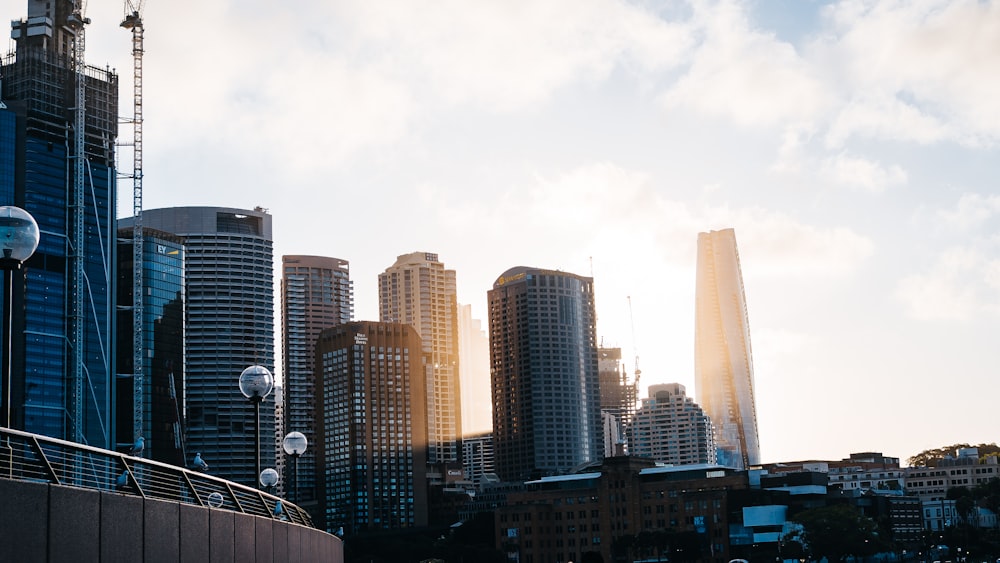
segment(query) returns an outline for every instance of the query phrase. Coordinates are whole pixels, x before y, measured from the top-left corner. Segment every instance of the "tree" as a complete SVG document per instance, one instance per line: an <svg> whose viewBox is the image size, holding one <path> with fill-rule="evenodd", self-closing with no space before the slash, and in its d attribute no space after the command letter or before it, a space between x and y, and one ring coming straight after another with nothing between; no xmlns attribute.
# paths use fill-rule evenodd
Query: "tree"
<svg viewBox="0 0 1000 563"><path fill-rule="evenodd" d="M801 525L801 530L790 533L784 539L790 542L800 542L815 560L825 557L832 563L843 561L848 555L861 556L874 554L882 547L875 522L862 514L855 507L845 504L836 504L823 507L805 510L790 518Z"/></svg>
<svg viewBox="0 0 1000 563"><path fill-rule="evenodd" d="M953 456L957 450L967 448L977 448L981 460L987 457L1000 455L1000 447L995 443L986 443L973 446L966 443L960 443L938 448L925 450L907 459L908 465L912 467L936 467L939 460L943 459L947 456Z"/></svg>

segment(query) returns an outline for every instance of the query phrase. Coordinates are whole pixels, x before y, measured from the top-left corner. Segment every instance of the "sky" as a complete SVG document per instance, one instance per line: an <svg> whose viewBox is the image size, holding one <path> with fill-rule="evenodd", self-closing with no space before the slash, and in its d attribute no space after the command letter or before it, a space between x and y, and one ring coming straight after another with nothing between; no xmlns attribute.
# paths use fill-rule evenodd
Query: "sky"
<svg viewBox="0 0 1000 563"><path fill-rule="evenodd" d="M458 275L458 299L486 324L486 293L500 274L514 265L556 269L594 277L600 340L622 348L629 373L639 364L641 397L651 384L680 382L694 398L694 293L697 233L733 227L738 241L750 323L762 462L846 458L851 452L876 451L904 459L930 447L997 442L1000 344L1000 3L974 0L688 0L439 0L435 2L301 0L296 2L152 0L144 5L143 122L144 208L202 205L268 209L273 216L276 264L284 254L328 255L349 260L358 320L377 320L377 276L402 253L432 251ZM123 116L132 116L132 35L120 27L124 2L88 1L88 64L119 70ZM12 20L26 16L26 0L0 0L0 11ZM131 181L121 182L119 216L131 215ZM121 169L131 168L131 154L123 148ZM122 126L121 141L131 139L131 125Z"/></svg>

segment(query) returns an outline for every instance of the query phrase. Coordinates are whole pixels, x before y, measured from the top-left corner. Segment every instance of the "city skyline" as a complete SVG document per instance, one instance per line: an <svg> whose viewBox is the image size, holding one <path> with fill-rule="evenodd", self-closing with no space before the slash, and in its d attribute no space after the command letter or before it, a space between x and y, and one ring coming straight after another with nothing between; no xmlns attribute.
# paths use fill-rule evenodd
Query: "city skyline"
<svg viewBox="0 0 1000 563"><path fill-rule="evenodd" d="M678 382L693 389L695 234L729 226L738 230L753 340L761 460L832 458L870 449L904 458L942 444L995 442L990 398L998 388L989 370L998 357L992 337L1000 331L998 153L1000 126L996 5L967 1L908 3L790 2L553 3L544 6L485 3L416 7L401 3L302 3L249 11L234 3L149 3L145 12L145 208L199 205L269 209L274 219L275 254L336 255L352 263L358 319L377 319L377 275L394 255L420 250L439 253L457 273L458 303L472 305L474 318L486 320L486 294L497 272L512 264L540 265L594 276L599 338L623 349L627 371L637 354L644 385ZM86 62L118 69L123 114L130 108L131 44L119 3L90 3ZM25 0L0 0L8 20L26 16ZM120 182L120 216L130 194ZM336 233L321 229L337 214Z"/></svg>

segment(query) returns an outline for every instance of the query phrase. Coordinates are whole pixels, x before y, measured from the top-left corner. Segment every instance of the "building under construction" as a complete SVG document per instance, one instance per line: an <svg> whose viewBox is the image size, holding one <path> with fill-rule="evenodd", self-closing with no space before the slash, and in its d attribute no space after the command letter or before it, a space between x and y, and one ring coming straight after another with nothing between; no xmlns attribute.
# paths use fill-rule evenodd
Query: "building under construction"
<svg viewBox="0 0 1000 563"><path fill-rule="evenodd" d="M10 401L13 427L105 448L114 447L113 329L115 314L113 266L115 254L116 183L115 154L118 113L118 77L110 70L87 66L83 61L85 19L76 0L28 1L28 18L11 23L17 51L4 56L0 68L0 204L22 207L35 217L41 232L39 247L20 271L14 271Z"/></svg>

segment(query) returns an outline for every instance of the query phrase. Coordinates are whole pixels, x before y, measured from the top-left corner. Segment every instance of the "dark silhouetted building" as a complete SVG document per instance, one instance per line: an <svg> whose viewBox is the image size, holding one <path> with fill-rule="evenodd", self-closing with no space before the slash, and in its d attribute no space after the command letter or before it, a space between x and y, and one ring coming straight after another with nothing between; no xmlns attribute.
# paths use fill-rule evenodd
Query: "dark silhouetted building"
<svg viewBox="0 0 1000 563"><path fill-rule="evenodd" d="M324 526L328 531L343 527L346 533L425 526L428 522L428 500L426 470L427 431L425 424L427 361L419 336L410 325L364 321L348 323L322 331L316 346L316 373L319 384L316 411L318 496L324 508Z"/></svg>

